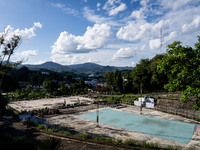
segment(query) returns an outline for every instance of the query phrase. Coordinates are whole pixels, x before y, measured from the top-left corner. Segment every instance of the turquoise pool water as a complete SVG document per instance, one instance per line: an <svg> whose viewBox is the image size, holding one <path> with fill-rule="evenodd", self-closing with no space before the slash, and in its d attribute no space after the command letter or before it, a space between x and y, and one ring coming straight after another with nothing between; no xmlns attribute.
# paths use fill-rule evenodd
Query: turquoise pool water
<svg viewBox="0 0 200 150"><path fill-rule="evenodd" d="M134 131L155 136L174 141L186 144L188 143L193 135L193 134L196 124L193 124L176 121L169 120L163 119L147 116L130 113L118 111L107 109L103 109L99 111L99 122L101 123L110 125L126 129L132 131ZM84 118L90 120L96 121L96 112L90 112L92 113L82 114L84 115L79 115L79 117Z"/></svg>

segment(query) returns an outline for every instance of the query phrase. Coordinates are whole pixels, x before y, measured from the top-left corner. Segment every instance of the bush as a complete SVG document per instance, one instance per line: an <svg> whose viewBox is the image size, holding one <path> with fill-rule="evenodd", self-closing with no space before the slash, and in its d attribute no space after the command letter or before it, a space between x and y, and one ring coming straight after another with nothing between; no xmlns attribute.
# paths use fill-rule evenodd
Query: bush
<svg viewBox="0 0 200 150"><path fill-rule="evenodd" d="M107 139L103 137L102 137L95 137L94 139L98 141L103 141Z"/></svg>
<svg viewBox="0 0 200 150"><path fill-rule="evenodd" d="M15 149L25 150L29 149L27 150L36 150L36 146L30 141L22 137L15 137L5 134L0 133L0 141L1 149L11 150Z"/></svg>
<svg viewBox="0 0 200 150"><path fill-rule="evenodd" d="M54 132L58 132L58 130L56 129L50 128L48 129L47 130L47 131Z"/></svg>
<svg viewBox="0 0 200 150"><path fill-rule="evenodd" d="M67 135L71 135L72 134L68 131L67 131L61 130L63 131L59 131L59 133Z"/></svg>
<svg viewBox="0 0 200 150"><path fill-rule="evenodd" d="M41 147L38 148L38 150L61 150L63 146L62 145L62 141L59 139L53 138L51 137L45 141L44 142Z"/></svg>
<svg viewBox="0 0 200 150"><path fill-rule="evenodd" d="M136 144L137 143L133 140L129 139L125 141L124 142L125 145L135 146Z"/></svg>
<svg viewBox="0 0 200 150"><path fill-rule="evenodd" d="M75 136L82 137L88 139L92 139L92 136L86 133L84 134L77 133L79 134L75 134Z"/></svg>
<svg viewBox="0 0 200 150"><path fill-rule="evenodd" d="M41 124L39 124L38 127L38 129L43 129L47 131L48 131L48 128L45 126Z"/></svg>
<svg viewBox="0 0 200 150"><path fill-rule="evenodd" d="M0 91L0 108L5 108L5 107L8 103L8 99L5 95L4 97Z"/></svg>
<svg viewBox="0 0 200 150"><path fill-rule="evenodd" d="M122 139L117 139L114 141L118 144L121 144L122 143Z"/></svg>

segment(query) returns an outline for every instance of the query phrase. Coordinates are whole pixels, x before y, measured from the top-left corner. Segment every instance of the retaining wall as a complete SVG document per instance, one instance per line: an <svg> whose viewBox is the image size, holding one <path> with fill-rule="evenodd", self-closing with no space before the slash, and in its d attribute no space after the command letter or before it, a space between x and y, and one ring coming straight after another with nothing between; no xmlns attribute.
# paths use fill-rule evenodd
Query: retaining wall
<svg viewBox="0 0 200 150"><path fill-rule="evenodd" d="M177 100L163 99L159 99L157 100L157 104L155 108L156 109L161 111L165 111L165 112L177 114L188 118L196 118L200 119L200 111L196 111L192 109L193 104L194 104L193 102L181 103L181 102Z"/></svg>

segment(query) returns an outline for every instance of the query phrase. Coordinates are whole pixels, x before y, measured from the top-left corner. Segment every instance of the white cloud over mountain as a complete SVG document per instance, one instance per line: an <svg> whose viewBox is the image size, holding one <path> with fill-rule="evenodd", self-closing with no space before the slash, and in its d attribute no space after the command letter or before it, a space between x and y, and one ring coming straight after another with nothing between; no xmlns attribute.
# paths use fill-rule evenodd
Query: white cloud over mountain
<svg viewBox="0 0 200 150"><path fill-rule="evenodd" d="M38 50L25 50L27 51L22 51L21 54L23 56L36 56L38 54Z"/></svg>
<svg viewBox="0 0 200 150"><path fill-rule="evenodd" d="M86 62L89 58L82 57L78 54L83 53L94 52L93 55L98 55L101 51L99 50L95 52L96 49L106 50L107 52L112 50L112 52L106 54L109 61L116 63L120 65L119 61L131 59L127 65L134 65L142 58L151 58L156 54L165 52L166 46L175 40L179 40L187 45L191 41L199 35L200 23L200 17L199 13L200 7L197 0L157 0L153 1L149 0L133 0L129 2L118 0L107 0L105 4L97 2L94 9L88 6L83 6L83 15L86 20L94 24L93 28L89 26L83 36L76 36L66 31L61 32L59 37L52 47L52 59L59 61L58 55L64 54L72 64L81 61ZM101 55L102 59L97 62L103 63L105 56ZM138 5L137 7L129 7L131 6ZM73 53L73 56L68 56ZM137 53L137 57L133 57L136 55Z"/></svg>
<svg viewBox="0 0 200 150"><path fill-rule="evenodd" d="M135 56L136 54L136 50L135 49L130 47L125 47L127 48L122 48L120 49L113 55L112 60L114 60L124 58L130 58Z"/></svg>
<svg viewBox="0 0 200 150"><path fill-rule="evenodd" d="M53 59L57 59L58 57L58 55L67 55L77 53L87 53L94 50L99 49L107 45L112 36L112 32L110 26L109 26L106 24L96 24L92 27L87 27L87 29L83 36L77 36L70 34L69 33L65 31L60 33L60 35L57 40L52 47L52 57ZM75 57L71 60L74 62L75 62L76 58Z"/></svg>

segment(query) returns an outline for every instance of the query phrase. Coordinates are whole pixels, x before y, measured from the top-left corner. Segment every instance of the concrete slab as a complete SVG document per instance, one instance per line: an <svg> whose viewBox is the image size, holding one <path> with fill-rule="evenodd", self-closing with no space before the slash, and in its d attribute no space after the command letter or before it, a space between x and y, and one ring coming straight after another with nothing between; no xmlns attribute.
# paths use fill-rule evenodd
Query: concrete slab
<svg viewBox="0 0 200 150"><path fill-rule="evenodd" d="M82 114L96 111L95 106L89 107L80 106L79 108L70 108L74 113L68 113L68 108L62 111L63 114L59 115L54 115L45 117L47 124L52 125L69 128L77 131L83 133L89 133L94 135L98 135L112 138L125 140L129 139L133 139L139 141L144 141L152 143L157 143L162 146L166 146L170 145L175 146L180 146L184 148L193 147L200 150L200 127L198 126L197 130L188 144L184 144L164 139L141 133L135 132L120 128L100 123L98 124L94 121L90 121L79 117L78 115ZM50 99L43 99L37 100L23 101L13 102L8 105L20 111L25 109L30 110L41 109L47 107L51 108L66 101L66 104L70 104L77 103L78 98L82 102L93 103L94 99L87 98L75 96L71 97L66 97ZM164 119L173 120L184 122L188 122L193 123L200 124L199 122L179 116L173 115L151 109L143 108L142 110L142 114L145 115ZM120 111L138 114L140 114L140 108L135 106L129 106L119 109L101 106L100 110L105 108Z"/></svg>

